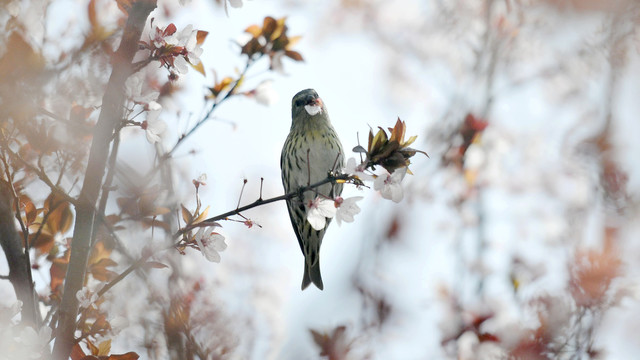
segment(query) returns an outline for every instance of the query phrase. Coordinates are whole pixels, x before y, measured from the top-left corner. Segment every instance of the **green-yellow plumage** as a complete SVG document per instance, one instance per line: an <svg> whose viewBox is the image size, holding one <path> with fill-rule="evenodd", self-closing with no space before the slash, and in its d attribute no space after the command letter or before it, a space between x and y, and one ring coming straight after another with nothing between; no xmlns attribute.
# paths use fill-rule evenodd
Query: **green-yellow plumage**
<svg viewBox="0 0 640 360"><path fill-rule="evenodd" d="M286 194L299 188L325 179L330 171L343 169L344 155L341 143L330 122L325 105L314 89L307 89L299 92L292 98L292 125L282 150L281 159L282 179ZM302 284L303 291L312 282L320 289L324 289L320 271L319 254L320 248L325 231L329 224L330 218L323 230L314 230L306 218L309 203L319 195L333 198L341 194L342 184L326 184L317 188L317 193L313 191L307 191L302 196L287 201L287 206L292 225L305 259L304 274Z"/></svg>

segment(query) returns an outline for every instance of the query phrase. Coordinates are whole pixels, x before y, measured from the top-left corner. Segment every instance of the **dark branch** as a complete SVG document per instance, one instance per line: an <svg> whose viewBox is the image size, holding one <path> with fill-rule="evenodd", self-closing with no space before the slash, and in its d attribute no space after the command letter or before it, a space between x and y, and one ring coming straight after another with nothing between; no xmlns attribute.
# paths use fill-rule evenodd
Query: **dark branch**
<svg viewBox="0 0 640 360"><path fill-rule="evenodd" d="M218 220L224 220L231 216L240 214L241 212L260 206L274 202L292 199L307 191L312 190L322 185L329 183L334 183L338 181L342 181L355 180L349 174L338 174L340 175L330 176L316 183L305 186L283 195L267 199L259 199L250 204L238 208L207 219L199 224L214 222ZM190 228L185 229L189 230Z"/></svg>

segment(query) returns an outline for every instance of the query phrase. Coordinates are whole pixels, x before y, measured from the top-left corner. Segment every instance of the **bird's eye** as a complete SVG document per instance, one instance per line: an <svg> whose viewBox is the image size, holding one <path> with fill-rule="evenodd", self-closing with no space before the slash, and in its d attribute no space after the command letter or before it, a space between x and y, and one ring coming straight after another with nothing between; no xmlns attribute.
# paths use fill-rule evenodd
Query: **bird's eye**
<svg viewBox="0 0 640 360"><path fill-rule="evenodd" d="M299 99L295 101L295 105L298 107L303 106L305 102L304 99Z"/></svg>

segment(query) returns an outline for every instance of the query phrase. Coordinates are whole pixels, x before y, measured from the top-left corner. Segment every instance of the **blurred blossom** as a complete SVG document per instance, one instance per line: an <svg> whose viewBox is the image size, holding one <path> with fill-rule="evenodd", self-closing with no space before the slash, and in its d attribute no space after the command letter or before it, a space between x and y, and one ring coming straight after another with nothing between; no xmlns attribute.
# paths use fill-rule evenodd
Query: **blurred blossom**
<svg viewBox="0 0 640 360"><path fill-rule="evenodd" d="M229 0L229 5L233 8L241 8L243 5L243 0Z"/></svg>
<svg viewBox="0 0 640 360"><path fill-rule="evenodd" d="M322 230L326 225L326 218L333 218L336 214L337 210L334 202L335 201L321 197L317 197L309 203L308 206L307 220L315 230Z"/></svg>
<svg viewBox="0 0 640 360"><path fill-rule="evenodd" d="M271 60L271 70L281 74L286 75L285 71L284 70L284 66L282 61L285 55L285 51L279 51L275 53L274 53Z"/></svg>
<svg viewBox="0 0 640 360"><path fill-rule="evenodd" d="M21 7L20 8L21 1L17 0L13 0L6 5L6 9L12 17L16 17L19 15Z"/></svg>
<svg viewBox="0 0 640 360"><path fill-rule="evenodd" d="M81 308L89 308L98 298L97 292L91 291L88 287L84 287L76 293L76 297L78 301Z"/></svg>
<svg viewBox="0 0 640 360"><path fill-rule="evenodd" d="M199 185L206 186L207 178L207 177L206 173L203 173L195 180Z"/></svg>
<svg viewBox="0 0 640 360"><path fill-rule="evenodd" d="M279 99L279 95L273 87L273 80L265 80L258 84L255 89L250 92L250 96L253 96L258 103L267 106L274 104Z"/></svg>
<svg viewBox="0 0 640 360"><path fill-rule="evenodd" d="M123 330L127 329L130 325L129 319L125 317L121 316L117 316L109 320L109 323L111 328L111 332L112 336L117 334Z"/></svg>
<svg viewBox="0 0 640 360"><path fill-rule="evenodd" d="M44 347L48 344L51 339L52 329L47 326L43 326L37 331L31 327L26 327L22 330L18 339L15 339L24 346L24 354L27 354L28 358L35 359L42 358Z"/></svg>
<svg viewBox="0 0 640 360"><path fill-rule="evenodd" d="M380 175L375 179L374 184L374 189L380 192L383 198L392 200L394 202L399 203L403 198L403 190L401 184L402 181L407 172L407 167L403 167L395 170L392 174Z"/></svg>
<svg viewBox="0 0 640 360"><path fill-rule="evenodd" d="M195 240L199 247L203 255L208 261L219 263L221 260L220 252L226 249L227 245L226 245L224 236L212 231L216 227L201 227L196 234Z"/></svg>
<svg viewBox="0 0 640 360"><path fill-rule="evenodd" d="M128 98L136 103L149 104L156 101L159 96L159 91L152 91L148 89L145 89L145 93L143 95L143 88L145 84L146 74L144 71L139 71L128 78L125 83L125 92Z"/></svg>
<svg viewBox="0 0 640 360"><path fill-rule="evenodd" d="M165 122L159 119L159 116L162 110L160 107L159 109L149 110L146 121L143 122L142 127L145 131L146 136L148 141L152 144L157 143L161 141L162 134L166 131L167 126Z"/></svg>
<svg viewBox="0 0 640 360"><path fill-rule="evenodd" d="M464 158L464 165L465 169L470 170L478 170L485 162L485 152L481 145L475 143L470 145L465 153Z"/></svg>
<svg viewBox="0 0 640 360"><path fill-rule="evenodd" d="M345 198L340 197L335 199L335 205L337 209L335 216L338 225L341 225L342 221L350 223L354 221L354 215L358 214L361 210L356 203L364 198L361 196L357 196L344 199Z"/></svg>

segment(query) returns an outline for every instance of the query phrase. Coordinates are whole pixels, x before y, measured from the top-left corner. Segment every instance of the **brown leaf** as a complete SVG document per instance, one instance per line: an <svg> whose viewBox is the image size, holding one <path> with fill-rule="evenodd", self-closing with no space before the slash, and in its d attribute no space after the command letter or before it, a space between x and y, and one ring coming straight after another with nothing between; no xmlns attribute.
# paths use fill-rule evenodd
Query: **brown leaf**
<svg viewBox="0 0 640 360"><path fill-rule="evenodd" d="M50 270L50 286L52 297L57 297L59 298L62 292L62 287L66 273L67 268L69 260L70 252L71 251L67 250L64 257L60 258L56 258L52 260L52 264Z"/></svg>
<svg viewBox="0 0 640 360"><path fill-rule="evenodd" d="M86 341L86 344L89 349L89 350L93 356L97 356L99 355L99 351L98 347L93 344L88 338Z"/></svg>
<svg viewBox="0 0 640 360"><path fill-rule="evenodd" d="M70 357L73 360L81 360L85 359L86 355L79 344L76 344L72 347Z"/></svg>
<svg viewBox="0 0 640 360"><path fill-rule="evenodd" d="M605 228L605 244L603 250L592 250L581 251L576 254L571 274L570 287L572 296L578 305L587 307L596 306L602 303L606 300L605 296L611 285L612 280L620 275L622 262L614 246L614 241L616 237L616 232L610 228Z"/></svg>
<svg viewBox="0 0 640 360"><path fill-rule="evenodd" d="M286 50L285 53L285 55L293 60L298 61L304 61L304 60L300 53L290 50Z"/></svg>
<svg viewBox="0 0 640 360"><path fill-rule="evenodd" d="M186 224L191 224L193 217L189 210L183 205L181 203L181 207L182 217L183 219Z"/></svg>
<svg viewBox="0 0 640 360"><path fill-rule="evenodd" d="M329 359L345 359L349 351L350 351L351 343L346 340L346 326L338 326L332 331L331 335L326 334L322 334L312 329L310 331L316 344L320 347L321 351L320 356L328 356Z"/></svg>
<svg viewBox="0 0 640 360"><path fill-rule="evenodd" d="M272 33L276 30L277 26L277 21L272 17L268 16L264 18L263 22L262 35L267 39L271 39Z"/></svg>
<svg viewBox="0 0 640 360"><path fill-rule="evenodd" d="M31 248L35 248L41 254L47 253L51 250L55 243L54 236L43 230L40 234L34 233L29 233L29 243Z"/></svg>
<svg viewBox="0 0 640 360"><path fill-rule="evenodd" d="M110 355L107 360L135 360L139 359L139 355L137 353L133 352L128 352L128 353L116 355Z"/></svg>
<svg viewBox="0 0 640 360"><path fill-rule="evenodd" d="M93 323L89 332L89 334L104 334L110 330L111 330L111 327L104 314L100 314Z"/></svg>
<svg viewBox="0 0 640 360"><path fill-rule="evenodd" d="M31 46L32 45L20 34L23 32L15 31L8 36L8 41L5 42L4 49L10 49L10 51L6 51L0 59L0 77L5 81L11 81L23 77L32 77L38 74L45 64L44 56Z"/></svg>
<svg viewBox="0 0 640 360"><path fill-rule="evenodd" d="M198 45L202 45L204 42L209 33L207 31L199 30L198 30L196 34L196 38L197 42Z"/></svg>
<svg viewBox="0 0 640 360"><path fill-rule="evenodd" d="M55 193L51 193L44 202L44 208L48 210L47 215L46 225L51 234L64 233L70 229L73 221L73 214L70 209L70 204L61 196Z"/></svg>
<svg viewBox="0 0 640 360"><path fill-rule="evenodd" d="M153 261L148 261L142 266L147 269L154 268L158 269L165 268L169 268L169 266L165 264L159 262Z"/></svg>
<svg viewBox="0 0 640 360"><path fill-rule="evenodd" d="M23 194L19 196L19 200L20 208L25 214L24 219L26 227L27 226L31 225L36 219L38 212L35 206L29 196Z"/></svg>
<svg viewBox="0 0 640 360"><path fill-rule="evenodd" d="M112 267L118 265L114 260L107 258L103 258L96 263L89 266L88 268L88 272L91 273L96 280L103 281L107 282L115 278L118 274L112 271L107 269L107 267Z"/></svg>
<svg viewBox="0 0 640 360"><path fill-rule="evenodd" d="M257 38L253 38L245 44L242 48L241 50L241 54L246 54L250 57L257 53L263 53L263 46Z"/></svg>

